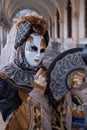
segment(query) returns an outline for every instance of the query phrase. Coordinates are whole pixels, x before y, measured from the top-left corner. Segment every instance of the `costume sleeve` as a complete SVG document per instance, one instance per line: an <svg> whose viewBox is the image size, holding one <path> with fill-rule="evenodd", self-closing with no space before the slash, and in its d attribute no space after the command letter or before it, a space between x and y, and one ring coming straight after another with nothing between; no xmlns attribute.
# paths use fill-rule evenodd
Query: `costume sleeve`
<svg viewBox="0 0 87 130"><path fill-rule="evenodd" d="M46 86L46 76L44 71L40 67L40 69L36 74L36 78L34 79L34 83L33 85L34 87L32 91L28 94L28 98L23 102L22 103L19 108L14 111L13 115L10 119L8 125L7 125L5 130L52 130L51 125L50 111L48 102L45 96L44 95L45 90Z"/></svg>
<svg viewBox="0 0 87 130"><path fill-rule="evenodd" d="M5 130L52 130L51 125L50 111L48 105L46 98L36 89L34 89L29 95L29 96L26 101L23 102L21 106L17 109L15 111L8 124L7 125Z"/></svg>
<svg viewBox="0 0 87 130"><path fill-rule="evenodd" d="M0 79L0 110L2 114L3 120L6 121L7 117L21 104L21 100L18 95L18 91L17 88L14 87L9 83L5 80L1 78Z"/></svg>

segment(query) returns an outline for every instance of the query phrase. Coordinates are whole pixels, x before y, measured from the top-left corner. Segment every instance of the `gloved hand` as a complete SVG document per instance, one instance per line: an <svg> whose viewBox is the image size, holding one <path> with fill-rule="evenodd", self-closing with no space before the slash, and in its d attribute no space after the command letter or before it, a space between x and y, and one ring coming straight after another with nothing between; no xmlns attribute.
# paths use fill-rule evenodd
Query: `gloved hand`
<svg viewBox="0 0 87 130"><path fill-rule="evenodd" d="M74 75L73 78L73 84L74 82L73 88L77 88L77 89L82 87L83 82L84 80L85 74L82 72L76 72L78 73Z"/></svg>
<svg viewBox="0 0 87 130"><path fill-rule="evenodd" d="M41 93L45 94L43 93L45 92L47 83L46 82L46 73L45 72L41 67L37 73L36 73L34 81L34 88L38 88L41 92Z"/></svg>

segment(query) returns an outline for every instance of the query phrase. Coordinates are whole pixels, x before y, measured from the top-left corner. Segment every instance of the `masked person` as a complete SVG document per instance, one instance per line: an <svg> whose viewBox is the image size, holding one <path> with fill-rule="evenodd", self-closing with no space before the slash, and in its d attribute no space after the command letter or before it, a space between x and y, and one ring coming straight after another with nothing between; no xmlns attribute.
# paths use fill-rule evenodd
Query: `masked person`
<svg viewBox="0 0 87 130"><path fill-rule="evenodd" d="M9 121L9 122L6 127L5 130L35 130L33 129L38 130L52 130L51 123L51 115L50 110L46 97L44 95L46 88L47 83L46 82L46 70L45 70L42 68L41 67L37 73L36 73L33 85L33 90L27 95L29 95L28 98L24 101L23 102L21 106L20 104L20 107L14 111L12 116Z"/></svg>
<svg viewBox="0 0 87 130"><path fill-rule="evenodd" d="M11 53L12 49L14 51L12 52L13 58L10 54L10 62L6 66L1 69L0 74L0 110L2 114L3 120L5 121L9 120L10 117L13 111L19 107L22 103L28 96L27 94L33 89L33 85L34 77L37 72L40 68L45 68L43 64L42 65L42 60L45 53L45 50L48 44L49 40L49 38L47 28L47 24L45 20L40 16L32 13L32 14L26 16L19 19L15 25L12 28L10 35L14 34L13 36L9 36L8 44L12 44L15 46L6 54Z"/></svg>
<svg viewBox="0 0 87 130"><path fill-rule="evenodd" d="M47 87L46 96L44 95L46 88L46 68L43 66L42 61L46 47L47 47L49 39L46 22L45 21L41 16L31 14L31 15L20 18L17 22L12 28L9 38L8 42L9 48L11 47L11 51L8 52L9 55L13 50L12 57L11 55L7 56L8 57L10 62L6 66L1 69L0 76L0 110L2 114L3 120L7 122L7 125L5 130L37 130L67 130L65 129L71 130L71 102L71 92L67 90L65 82L66 73L66 71L68 75L68 70L73 69L74 65L78 66L77 62L78 62L78 64L81 59L80 55L79 54L79 50L73 51L69 51L73 55L67 56L63 54L62 54L55 59L48 70L48 76L47 74L48 83ZM70 86L77 86L77 87L82 85L82 80L84 76L80 74L78 78L75 78L76 82L72 85ZM73 57L78 59L76 63L74 63ZM85 66L82 61L81 62L80 66ZM77 83L80 76L79 85L77 85ZM73 54L76 52L75 56ZM15 46L13 48L12 45L13 45ZM65 56L65 59L62 57ZM63 60L63 65L62 63ZM71 63L71 68L70 66ZM67 100L62 100L65 99Z"/></svg>

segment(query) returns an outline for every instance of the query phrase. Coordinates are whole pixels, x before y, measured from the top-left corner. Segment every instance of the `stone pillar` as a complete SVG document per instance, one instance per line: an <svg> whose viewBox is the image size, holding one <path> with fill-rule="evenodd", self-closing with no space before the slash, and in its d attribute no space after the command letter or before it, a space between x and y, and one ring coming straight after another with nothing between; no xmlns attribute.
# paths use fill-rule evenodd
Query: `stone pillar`
<svg viewBox="0 0 87 130"><path fill-rule="evenodd" d="M60 33L61 45L61 53L64 49L64 22L61 18L60 21Z"/></svg>
<svg viewBox="0 0 87 130"><path fill-rule="evenodd" d="M50 17L48 20L48 27L49 37L51 37L50 34Z"/></svg>
<svg viewBox="0 0 87 130"><path fill-rule="evenodd" d="M57 15L55 15L55 39L57 39Z"/></svg>
<svg viewBox="0 0 87 130"><path fill-rule="evenodd" d="M4 48L6 44L8 31L7 30L7 26L3 28L3 46Z"/></svg>
<svg viewBox="0 0 87 130"><path fill-rule="evenodd" d="M3 48L4 48L6 40L6 30L4 26L3 31Z"/></svg>
<svg viewBox="0 0 87 130"><path fill-rule="evenodd" d="M2 53L3 45L3 27L4 26L0 25L0 55Z"/></svg>
<svg viewBox="0 0 87 130"><path fill-rule="evenodd" d="M55 39L55 24L56 23L52 22L52 41L56 40Z"/></svg>
<svg viewBox="0 0 87 130"><path fill-rule="evenodd" d="M50 40L48 45L51 49L51 40L50 29L50 17L47 22L48 23L48 27L49 39Z"/></svg>
<svg viewBox="0 0 87 130"><path fill-rule="evenodd" d="M86 0L80 0L80 9L79 14L80 12L79 19L79 31L80 29L79 34L79 39L81 39L85 38L85 28L84 23L85 15L84 17L85 12L84 7L85 9L85 3L84 5L85 1Z"/></svg>
<svg viewBox="0 0 87 130"><path fill-rule="evenodd" d="M72 15L72 36L74 40L75 44L75 47L77 43L78 45L79 39L79 16L78 12L73 12Z"/></svg>
<svg viewBox="0 0 87 130"><path fill-rule="evenodd" d="M7 40L7 35L8 33L7 26L6 26L3 24L1 24L0 27L0 56L2 52Z"/></svg>
<svg viewBox="0 0 87 130"><path fill-rule="evenodd" d="M52 36L52 30L53 32L52 27L52 21L50 16L49 19L49 35L51 40Z"/></svg>
<svg viewBox="0 0 87 130"><path fill-rule="evenodd" d="M1 28L1 24L0 27L0 56L1 54L1 32L2 34Z"/></svg>

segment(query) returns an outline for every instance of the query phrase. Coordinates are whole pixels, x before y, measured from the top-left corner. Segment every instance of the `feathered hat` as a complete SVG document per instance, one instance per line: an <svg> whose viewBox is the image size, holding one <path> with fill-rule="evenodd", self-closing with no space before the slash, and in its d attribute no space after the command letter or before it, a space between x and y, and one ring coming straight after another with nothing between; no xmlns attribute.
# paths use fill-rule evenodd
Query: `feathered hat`
<svg viewBox="0 0 87 130"><path fill-rule="evenodd" d="M49 38L48 32L47 29L47 24L44 18L38 15L34 15L30 14L31 15L28 15L24 17L19 18L16 24L17 30L17 32L15 42L15 47L14 45L15 49L16 49L24 43L27 39L31 33L37 33L43 36L45 40L46 44L46 46L48 46Z"/></svg>

